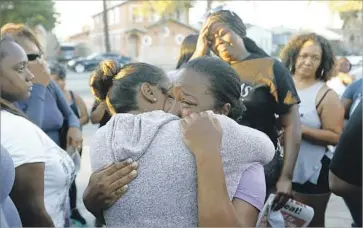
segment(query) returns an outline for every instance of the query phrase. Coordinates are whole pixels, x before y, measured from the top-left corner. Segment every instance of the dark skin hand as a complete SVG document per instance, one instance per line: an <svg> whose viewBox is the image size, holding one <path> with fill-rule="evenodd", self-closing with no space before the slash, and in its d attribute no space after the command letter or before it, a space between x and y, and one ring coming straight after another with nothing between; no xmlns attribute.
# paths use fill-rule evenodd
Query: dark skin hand
<svg viewBox="0 0 363 228"><path fill-rule="evenodd" d="M273 202L272 207L275 211L280 210L288 201L292 196L292 178L297 157L300 145L301 137L301 128L300 119L298 111L298 105L293 105L288 113L282 116L281 117L281 122L284 130L283 134L284 142L284 162L282 170L281 175L276 185L276 196Z"/></svg>
<svg viewBox="0 0 363 228"><path fill-rule="evenodd" d="M129 184L132 180L136 178L137 174L138 163L126 160L122 162L106 166L106 167L98 171L93 172L90 178L89 183L83 195L83 199L85 207L97 218L102 218L103 211L109 208L119 199L125 194L128 188L127 184Z"/></svg>

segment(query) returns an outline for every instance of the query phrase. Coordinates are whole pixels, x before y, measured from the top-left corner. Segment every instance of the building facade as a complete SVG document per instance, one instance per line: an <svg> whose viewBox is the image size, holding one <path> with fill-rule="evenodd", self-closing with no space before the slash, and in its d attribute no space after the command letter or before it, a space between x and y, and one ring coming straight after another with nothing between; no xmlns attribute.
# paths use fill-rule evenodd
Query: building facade
<svg viewBox="0 0 363 228"><path fill-rule="evenodd" d="M180 45L186 35L199 32L195 28L189 25L189 9L187 6L176 10L163 18L156 13L142 14L141 12L144 3L140 1L129 0L121 3L112 5L108 10L108 20L109 36L111 51L128 56L137 61L142 61L158 65L171 66L175 64L179 53ZM102 12L93 16L93 27L89 34L89 39L94 52L105 52L103 16Z"/></svg>

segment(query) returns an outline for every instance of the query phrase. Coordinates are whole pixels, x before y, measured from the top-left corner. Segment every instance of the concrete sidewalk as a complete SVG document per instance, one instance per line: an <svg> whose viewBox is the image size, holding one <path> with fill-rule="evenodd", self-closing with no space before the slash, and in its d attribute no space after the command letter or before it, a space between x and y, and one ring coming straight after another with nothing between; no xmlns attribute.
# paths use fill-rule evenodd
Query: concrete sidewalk
<svg viewBox="0 0 363 228"><path fill-rule="evenodd" d="M339 228L346 227L351 227L352 221L352 219L349 211L342 198L335 195L332 195L329 202L326 214L326 227L335 227Z"/></svg>

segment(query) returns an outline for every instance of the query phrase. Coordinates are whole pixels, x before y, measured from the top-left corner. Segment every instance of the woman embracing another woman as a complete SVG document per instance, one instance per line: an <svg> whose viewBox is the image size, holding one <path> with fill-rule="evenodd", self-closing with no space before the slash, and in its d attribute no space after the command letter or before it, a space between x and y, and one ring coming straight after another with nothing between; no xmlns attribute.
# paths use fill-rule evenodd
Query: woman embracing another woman
<svg viewBox="0 0 363 228"><path fill-rule="evenodd" d="M173 86L164 72L155 66L143 63L131 63L120 69L116 63L108 61L102 63L92 76L91 83L93 94L100 100L104 100L113 116L107 124L96 132L90 151L92 170L96 171L106 165L129 159L138 169L132 173L137 177L127 186L128 192L108 209L104 213L107 226L146 227L175 226L254 226L256 221L248 221L244 212L248 200L237 195L246 184L242 174L248 169L256 164L266 164L272 159L274 152L273 144L265 134L251 128L239 125L236 121L240 121L243 114L243 107L240 97L240 84L238 75L229 65L215 58L201 57L183 65L182 72ZM257 207L263 205L264 194L260 200ZM207 113L211 109L215 114ZM257 220L258 210L255 215ZM114 185L119 184L115 180Z"/></svg>

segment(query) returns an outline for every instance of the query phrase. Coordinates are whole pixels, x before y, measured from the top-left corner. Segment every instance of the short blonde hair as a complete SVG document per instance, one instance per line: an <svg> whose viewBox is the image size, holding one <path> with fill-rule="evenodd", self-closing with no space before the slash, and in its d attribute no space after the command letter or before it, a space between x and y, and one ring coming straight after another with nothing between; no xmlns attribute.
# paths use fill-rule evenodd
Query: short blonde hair
<svg viewBox="0 0 363 228"><path fill-rule="evenodd" d="M2 27L0 32L1 36L2 37L7 35L13 38L13 39L20 38L24 38L28 39L32 42L37 46L41 53L43 53L43 49L39 41L31 29L27 26L23 24L7 23Z"/></svg>

